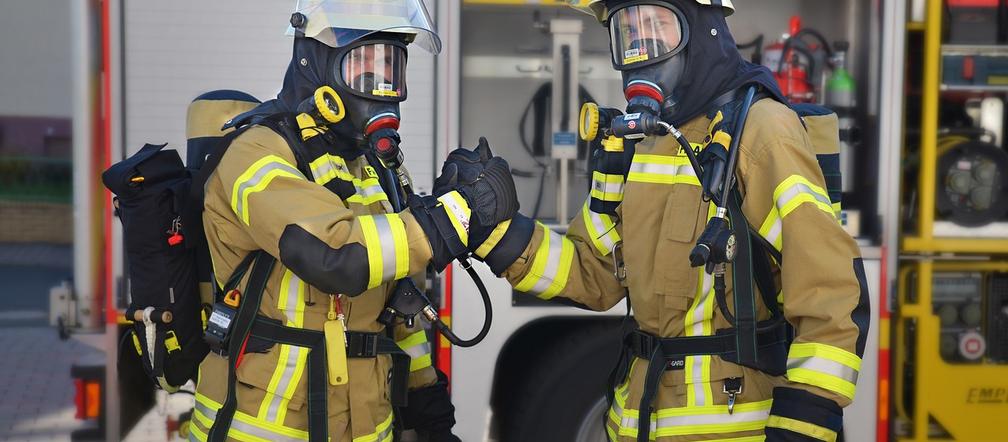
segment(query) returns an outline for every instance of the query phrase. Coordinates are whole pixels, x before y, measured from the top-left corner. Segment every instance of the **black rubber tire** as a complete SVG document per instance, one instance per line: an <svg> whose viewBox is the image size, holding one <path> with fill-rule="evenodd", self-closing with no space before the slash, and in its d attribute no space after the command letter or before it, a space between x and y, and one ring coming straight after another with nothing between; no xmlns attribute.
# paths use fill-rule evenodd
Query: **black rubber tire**
<svg viewBox="0 0 1008 442"><path fill-rule="evenodd" d="M509 410L505 410L501 430L502 442L578 442L577 434L586 416L606 393L609 374L619 354L622 332L618 323L608 322L583 326L575 329L542 348L536 349L534 360L530 361L529 369L517 387L512 390L514 396Z"/></svg>

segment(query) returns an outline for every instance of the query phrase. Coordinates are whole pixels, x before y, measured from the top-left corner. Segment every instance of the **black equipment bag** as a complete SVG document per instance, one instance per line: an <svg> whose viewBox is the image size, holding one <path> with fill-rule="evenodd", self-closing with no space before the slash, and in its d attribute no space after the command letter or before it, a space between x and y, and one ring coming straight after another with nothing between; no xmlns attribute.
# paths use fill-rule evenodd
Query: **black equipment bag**
<svg viewBox="0 0 1008 442"><path fill-rule="evenodd" d="M133 321L133 343L140 356L147 374L163 389L173 391L195 376L197 367L209 350L202 338L201 305L195 269L195 253L182 216L190 190L190 176L176 150L164 150L165 145L146 144L138 153L106 170L102 176L104 185L115 194L116 215L122 222L130 292L130 304L126 311L126 318Z"/></svg>

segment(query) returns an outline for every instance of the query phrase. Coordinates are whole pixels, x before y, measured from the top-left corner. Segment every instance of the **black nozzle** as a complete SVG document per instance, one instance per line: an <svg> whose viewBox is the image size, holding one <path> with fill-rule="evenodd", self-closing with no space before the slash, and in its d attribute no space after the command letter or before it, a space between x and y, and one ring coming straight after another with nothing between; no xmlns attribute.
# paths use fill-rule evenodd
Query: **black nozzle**
<svg viewBox="0 0 1008 442"><path fill-rule="evenodd" d="M656 114L648 113L631 113L613 119L610 127L614 136L630 139L638 139L653 135L663 135L667 133L666 129L660 124L661 120Z"/></svg>

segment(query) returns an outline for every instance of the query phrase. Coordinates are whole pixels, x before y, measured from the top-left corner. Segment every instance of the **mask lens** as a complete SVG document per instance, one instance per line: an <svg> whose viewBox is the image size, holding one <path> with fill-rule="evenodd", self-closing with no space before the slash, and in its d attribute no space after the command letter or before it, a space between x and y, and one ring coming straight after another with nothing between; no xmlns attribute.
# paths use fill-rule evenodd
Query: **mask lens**
<svg viewBox="0 0 1008 442"><path fill-rule="evenodd" d="M682 24L677 13L668 7L653 5L631 6L615 11L610 18L609 28L611 36L611 46L613 61L618 68L629 68L644 62L651 61L674 52L681 46L683 33Z"/></svg>
<svg viewBox="0 0 1008 442"><path fill-rule="evenodd" d="M403 101L406 97L405 73L406 65L406 55L404 49L398 46L389 44L368 44L354 48L345 55L341 63L341 76L346 86L355 91L377 100L394 101Z"/></svg>

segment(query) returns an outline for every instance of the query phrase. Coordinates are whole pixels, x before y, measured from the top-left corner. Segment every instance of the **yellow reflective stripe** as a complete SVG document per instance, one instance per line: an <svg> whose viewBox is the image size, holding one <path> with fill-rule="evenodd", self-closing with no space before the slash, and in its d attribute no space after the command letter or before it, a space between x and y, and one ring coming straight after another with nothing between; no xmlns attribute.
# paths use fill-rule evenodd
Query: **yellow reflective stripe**
<svg viewBox="0 0 1008 442"><path fill-rule="evenodd" d="M393 434L392 428L393 416L391 413L384 421L377 425L375 432L365 435L353 438L353 442L383 442L392 440Z"/></svg>
<svg viewBox="0 0 1008 442"><path fill-rule="evenodd" d="M515 286L516 290L533 294L543 299L552 299L566 287L573 260L574 247L572 242L564 236L550 230L542 224L537 222L538 226L543 229L544 235L533 259L532 266L523 279Z"/></svg>
<svg viewBox="0 0 1008 442"><path fill-rule="evenodd" d="M236 411L229 431L228 436L239 440L272 441L283 441L308 440L308 435L307 431L290 428L258 419L240 411ZM211 421L216 418L216 411L221 408L220 404L197 392L195 398L194 415L198 413Z"/></svg>
<svg viewBox="0 0 1008 442"><path fill-rule="evenodd" d="M786 417L771 415L768 420L766 426L785 430L804 435L819 440L830 442L835 442L837 439L837 433L833 430L810 423Z"/></svg>
<svg viewBox="0 0 1008 442"><path fill-rule="evenodd" d="M392 233L392 240L394 241L395 255L395 275L393 279L398 280L406 277L409 272L409 245L406 233L406 227L400 216L396 214L391 216L386 216Z"/></svg>
<svg viewBox="0 0 1008 442"><path fill-rule="evenodd" d="M615 442L617 441L618 437L616 433L613 429L613 428L608 425L606 425L606 430L610 441Z"/></svg>
<svg viewBox="0 0 1008 442"><path fill-rule="evenodd" d="M388 198L377 178L370 178L362 180L356 178L352 178L352 182L355 188L357 193L348 198L346 202L368 205L381 201L388 201Z"/></svg>
<svg viewBox="0 0 1008 442"><path fill-rule="evenodd" d="M537 222L537 226L543 231L543 237L533 258L532 265L529 271L525 276L515 287L519 291L531 293L545 299L551 298L561 291L566 284L571 262L573 257L573 246L568 239L552 231L541 223Z"/></svg>
<svg viewBox="0 0 1008 442"><path fill-rule="evenodd" d="M786 217L801 204L810 203L827 213L834 215L832 204L826 191L800 175L791 175L780 183L776 188L774 192L774 200L782 218Z"/></svg>
<svg viewBox="0 0 1008 442"><path fill-rule="evenodd" d="M471 215L471 211L465 199L456 191L451 191L438 198L447 214L461 241L464 245L468 245L468 240L469 220Z"/></svg>
<svg viewBox="0 0 1008 442"><path fill-rule="evenodd" d="M368 289L379 286L382 281L383 265L381 243L373 216L362 216L358 218L362 231L368 256L369 272L369 276Z"/></svg>
<svg viewBox="0 0 1008 442"><path fill-rule="evenodd" d="M404 339L395 343L403 350L428 342L426 332L421 330L414 333L410 335Z"/></svg>
<svg viewBox="0 0 1008 442"><path fill-rule="evenodd" d="M267 389L268 393L260 406L257 417L269 421L278 423L282 422L290 399L293 395L300 378L299 374L303 369L307 359L308 350L295 346L281 344L279 357ZM303 328L305 284L289 270L285 270L281 279L281 286L276 307L286 315L286 326L299 328Z"/></svg>
<svg viewBox="0 0 1008 442"><path fill-rule="evenodd" d="M406 352L411 357L410 366L410 371L414 372L432 365L431 354L431 346L427 338L426 332L422 330L412 334L400 341L396 342L397 346Z"/></svg>
<svg viewBox="0 0 1008 442"><path fill-rule="evenodd" d="M496 246L506 233L511 223L511 220L506 220L496 226L487 239L478 247L474 253L481 258L485 258Z"/></svg>
<svg viewBox="0 0 1008 442"><path fill-rule="evenodd" d="M809 203L830 214L838 219L839 211L834 210L834 206L825 190L800 175L791 175L780 183L775 189L773 196L774 201L768 214L761 225L759 233L779 251L782 251L782 241L783 219L803 204Z"/></svg>
<svg viewBox="0 0 1008 442"><path fill-rule="evenodd" d="M762 430L765 425L773 399L755 402L736 404L732 413L728 413L727 405L715 405L661 409L651 415L652 437L661 437L686 435L727 433ZM617 396L615 402L623 408L623 417L620 424L619 434L623 436L636 437L639 417L638 410L625 408L626 397Z"/></svg>
<svg viewBox="0 0 1008 442"><path fill-rule="evenodd" d="M707 336L713 334L714 297L713 276L705 272L702 266L697 272L698 276L697 287L693 302L687 311L684 320L684 331L687 336ZM697 355L685 357L685 365L684 378L686 383L687 399L687 406L702 406L711 405L710 401L713 397L713 391L710 382L711 355ZM714 216L716 212L715 204L709 204L707 218L708 220Z"/></svg>
<svg viewBox="0 0 1008 442"><path fill-rule="evenodd" d="M305 179L298 170L284 159L275 155L268 155L258 160L250 166L237 178L232 187L231 198L231 206L234 212L246 225L250 224L249 217L248 202L250 195L262 191L277 177L284 177L301 180Z"/></svg>
<svg viewBox="0 0 1008 442"><path fill-rule="evenodd" d="M789 351L786 376L789 381L807 384L833 391L853 400L856 389L856 384L862 359L854 354L840 348L825 344L815 343L799 343L792 345Z"/></svg>
<svg viewBox="0 0 1008 442"><path fill-rule="evenodd" d="M631 166L627 181L658 184L687 184L700 186L700 182L687 157L646 154L635 154Z"/></svg>
<svg viewBox="0 0 1008 442"><path fill-rule="evenodd" d="M369 272L369 278L368 289L377 287L384 282L403 278L408 274L409 256L409 246L405 231L405 226L398 214L389 214L385 215L370 215L358 217L368 254Z"/></svg>
<svg viewBox="0 0 1008 442"><path fill-rule="evenodd" d="M618 233L612 217L608 215L595 213L590 210L590 200L584 204L582 211L583 220L587 230L589 238L598 253L602 256L608 256L613 250L616 244L620 242L621 238Z"/></svg>
<svg viewBox="0 0 1008 442"><path fill-rule="evenodd" d="M208 436L203 430L196 425L191 423L189 427L189 440L191 441L203 442L207 442ZM194 418L198 413L193 412Z"/></svg>
<svg viewBox="0 0 1008 442"><path fill-rule="evenodd" d="M344 181L349 181L353 180L353 176L349 173L348 168L343 158L335 155L328 154L324 154L309 164L314 180L317 184L324 185L333 180L338 178Z"/></svg>
<svg viewBox="0 0 1008 442"><path fill-rule="evenodd" d="M759 230L760 234L780 252L782 249L782 234L781 236L783 225L777 208L775 204L771 209Z"/></svg>
<svg viewBox="0 0 1008 442"><path fill-rule="evenodd" d="M605 174L594 170L592 182L591 197L604 201L611 202L619 202L623 200L624 177L620 175Z"/></svg>
<svg viewBox="0 0 1008 442"><path fill-rule="evenodd" d="M832 204L833 211L835 215L839 220L842 210L842 203L838 202L834 202L836 203L832 203Z"/></svg>
<svg viewBox="0 0 1008 442"><path fill-rule="evenodd" d="M431 354L426 354L416 358L411 358L410 365L410 372L415 372L424 368L430 367L432 364Z"/></svg>

